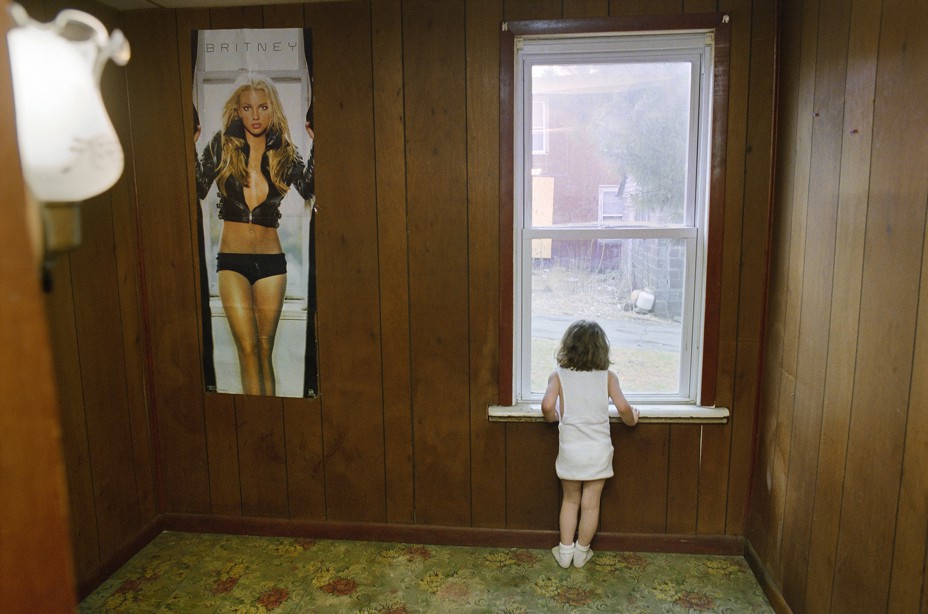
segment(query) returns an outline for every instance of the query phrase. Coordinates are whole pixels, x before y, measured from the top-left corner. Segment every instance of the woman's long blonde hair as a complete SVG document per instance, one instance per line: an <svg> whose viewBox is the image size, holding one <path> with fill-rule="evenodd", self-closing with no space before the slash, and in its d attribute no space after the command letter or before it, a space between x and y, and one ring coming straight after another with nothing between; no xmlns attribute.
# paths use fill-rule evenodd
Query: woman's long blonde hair
<svg viewBox="0 0 928 614"><path fill-rule="evenodd" d="M277 134L281 140L280 146L267 151L271 179L278 191L284 196L289 190L288 172L297 156L297 151L291 140L287 119L281 111L282 107L277 90L269 79L259 75L251 74L244 78L225 103L222 114L222 153L216 182L219 189L224 194L226 181L231 177L239 181L242 186L247 186L249 176L244 151L244 139L226 134L228 127L239 118L238 111L240 98L243 93L250 90L263 91L269 99L270 119L267 132Z"/></svg>

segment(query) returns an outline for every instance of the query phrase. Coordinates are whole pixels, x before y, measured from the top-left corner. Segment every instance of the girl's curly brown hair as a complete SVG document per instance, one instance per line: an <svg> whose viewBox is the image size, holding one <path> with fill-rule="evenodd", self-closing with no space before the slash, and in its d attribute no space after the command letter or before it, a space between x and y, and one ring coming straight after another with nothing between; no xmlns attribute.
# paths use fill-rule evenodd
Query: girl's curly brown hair
<svg viewBox="0 0 928 614"><path fill-rule="evenodd" d="M610 365L610 348L607 335L600 325L594 321L578 320L570 325L563 335L557 355L557 362L560 367L578 371L607 370Z"/></svg>

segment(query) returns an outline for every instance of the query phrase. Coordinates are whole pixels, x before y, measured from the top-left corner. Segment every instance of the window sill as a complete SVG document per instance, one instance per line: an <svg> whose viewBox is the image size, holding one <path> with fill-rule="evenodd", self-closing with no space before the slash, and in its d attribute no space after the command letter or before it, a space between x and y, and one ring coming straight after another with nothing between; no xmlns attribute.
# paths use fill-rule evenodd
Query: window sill
<svg viewBox="0 0 928 614"><path fill-rule="evenodd" d="M664 405L638 405L640 423L704 424L724 424L728 422L730 413L728 408L708 407L681 404L677 405L666 404ZM488 418L490 422L545 422L539 404L524 403L511 406L488 406ZM616 423L621 421L615 408L610 406L610 421Z"/></svg>

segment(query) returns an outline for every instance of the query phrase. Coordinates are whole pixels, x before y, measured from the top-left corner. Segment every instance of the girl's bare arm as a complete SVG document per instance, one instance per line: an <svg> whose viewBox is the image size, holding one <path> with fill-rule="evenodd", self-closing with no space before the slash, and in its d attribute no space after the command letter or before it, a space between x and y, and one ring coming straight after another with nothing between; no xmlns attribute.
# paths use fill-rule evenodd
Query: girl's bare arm
<svg viewBox="0 0 928 614"><path fill-rule="evenodd" d="M639 410L629 404L621 389L618 377L614 372L609 371L608 384L608 390L610 398L617 409L620 417L627 426L635 426L639 418Z"/></svg>
<svg viewBox="0 0 928 614"><path fill-rule="evenodd" d="M557 406L560 393L560 382L556 370L549 375L548 383L541 405L543 416L547 422L558 422L560 417Z"/></svg>

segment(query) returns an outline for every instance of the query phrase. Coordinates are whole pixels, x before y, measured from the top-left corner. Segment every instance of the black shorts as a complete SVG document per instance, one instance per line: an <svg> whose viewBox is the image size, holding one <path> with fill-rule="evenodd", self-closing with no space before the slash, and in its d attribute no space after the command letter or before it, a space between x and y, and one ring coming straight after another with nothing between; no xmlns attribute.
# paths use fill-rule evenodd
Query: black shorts
<svg viewBox="0 0 928 614"><path fill-rule="evenodd" d="M271 254L226 253L217 253L217 272L225 270L237 272L246 278L252 285L261 279L272 276L284 274L287 272L286 257L284 253Z"/></svg>

